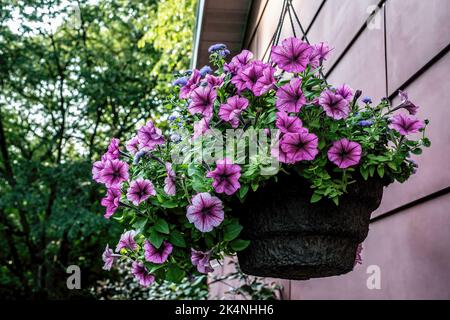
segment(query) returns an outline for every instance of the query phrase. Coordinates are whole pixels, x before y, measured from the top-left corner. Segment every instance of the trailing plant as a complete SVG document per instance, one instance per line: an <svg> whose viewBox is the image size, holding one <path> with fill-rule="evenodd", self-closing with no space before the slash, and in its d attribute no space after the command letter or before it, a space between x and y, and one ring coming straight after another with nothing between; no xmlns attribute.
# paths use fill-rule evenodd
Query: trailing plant
<svg viewBox="0 0 450 320"><path fill-rule="evenodd" d="M165 106L175 114L159 125L169 128L164 134L151 119L126 144L126 150L121 147L118 139L112 139L107 151L93 166L93 178L107 187L107 195L101 202L106 208L105 216L121 223L126 230L114 251L107 247L104 253L105 269L109 269L117 259L132 259L132 272L142 285L147 286L156 281L180 282L186 275L212 272L210 260L233 254L248 247L249 241L240 238L242 227L239 222L239 202L244 202L249 192L255 192L265 184L276 182L278 174L295 174L308 181L313 192L311 202L332 201L338 206L340 197L346 193L349 185L360 179L382 179L388 184L395 181L404 182L415 172L417 166L410 156L422 154L422 148L431 146L424 134L428 121L423 122L414 117L418 109L408 98L406 93L400 92L402 103L394 108L386 98L376 105L368 98L360 100L362 92L351 89L347 84L332 87L322 76L323 61L327 59L331 50L327 44L310 45L294 37L272 48L270 64L254 59L252 52L245 50L227 63L226 58L229 52L224 44L216 44L209 49L212 68L208 66L181 74L174 82L174 92Z"/></svg>

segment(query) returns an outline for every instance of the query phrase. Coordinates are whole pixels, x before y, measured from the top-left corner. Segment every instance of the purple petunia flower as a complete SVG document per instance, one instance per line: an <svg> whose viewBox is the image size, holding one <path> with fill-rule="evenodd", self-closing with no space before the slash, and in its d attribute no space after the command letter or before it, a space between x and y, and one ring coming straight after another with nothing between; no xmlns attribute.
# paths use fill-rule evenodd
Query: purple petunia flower
<svg viewBox="0 0 450 320"><path fill-rule="evenodd" d="M214 180L212 184L214 189L217 193L224 193L228 195L234 194L240 187L239 179L241 175L241 168L238 164L233 164L230 159L226 158L225 159L217 160L216 163L216 169L207 173L207 178L213 178Z"/></svg>
<svg viewBox="0 0 450 320"><path fill-rule="evenodd" d="M358 264L362 265L363 261L362 255L363 247L362 243L360 243L357 248L355 255L354 267L355 266Z"/></svg>
<svg viewBox="0 0 450 320"><path fill-rule="evenodd" d="M104 263L103 269L109 271L114 263L120 256L120 255L113 254L115 253L109 248L109 245L107 245L102 255L102 259Z"/></svg>
<svg viewBox="0 0 450 320"><path fill-rule="evenodd" d="M400 134L405 136L411 134L416 133L420 131L420 129L424 128L424 123L414 117L409 117L405 115L401 114L399 114L390 119L391 123L389 127L395 130L400 133Z"/></svg>
<svg viewBox="0 0 450 320"><path fill-rule="evenodd" d="M132 265L132 273L142 286L147 287L152 284L155 280L155 276L149 272L142 262L134 261Z"/></svg>
<svg viewBox="0 0 450 320"><path fill-rule="evenodd" d="M224 82L224 80L223 76L219 76L219 77L213 75L207 74L205 78L206 82L209 86L213 88L217 88L221 86Z"/></svg>
<svg viewBox="0 0 450 320"><path fill-rule="evenodd" d="M150 180L140 178L136 180L135 180L130 183L130 186L127 191L127 199L132 202L136 206L148 199L151 196L155 196L156 192L152 183Z"/></svg>
<svg viewBox="0 0 450 320"><path fill-rule="evenodd" d="M276 103L276 107L281 111L298 113L303 105L306 103L306 99L302 91L301 87L302 79L298 78L294 78L288 84L284 85L277 90L276 96L277 98Z"/></svg>
<svg viewBox="0 0 450 320"><path fill-rule="evenodd" d="M338 141L334 142L332 147L328 150L328 159L342 169L346 169L353 166L359 164L361 157L362 153L362 149L360 144L356 142L348 141L350 140L344 138Z"/></svg>
<svg viewBox="0 0 450 320"><path fill-rule="evenodd" d="M213 106L216 99L217 95L216 91L212 88L208 86L204 87L200 87L194 90L191 95L191 102L188 107L189 111L192 115L197 114L201 114L205 117L210 118L213 112Z"/></svg>
<svg viewBox="0 0 450 320"><path fill-rule="evenodd" d="M192 73L191 77L187 80L187 82L180 90L179 98L182 99L188 99L190 96L193 90L195 90L199 85L202 77L199 71L195 69Z"/></svg>
<svg viewBox="0 0 450 320"><path fill-rule="evenodd" d="M222 201L218 198L207 193L199 193L193 197L191 201L192 203L187 209L187 213L186 215L190 223L194 224L196 228L202 232L208 232L212 231L214 227L216 227L220 225L224 219L224 214Z"/></svg>
<svg viewBox="0 0 450 320"><path fill-rule="evenodd" d="M136 235L136 231L132 230L128 231L127 231L121 235L119 242L116 247L115 251L119 253L121 249L128 249L133 251L136 250L137 246L136 242L135 242L134 238Z"/></svg>
<svg viewBox="0 0 450 320"><path fill-rule="evenodd" d="M154 246L148 241L146 240L144 244L144 253L146 261L151 262L157 264L162 264L166 262L169 256L172 252L173 250L173 246L169 242L165 241L162 243L160 248L159 249Z"/></svg>
<svg viewBox="0 0 450 320"><path fill-rule="evenodd" d="M416 115L419 109L419 107L417 106L409 100L409 98L407 92L401 90L400 89L399 94L401 101L401 105L395 109L404 109L408 111L410 115Z"/></svg>
<svg viewBox="0 0 450 320"><path fill-rule="evenodd" d="M242 52L234 57L233 58L230 63L226 63L224 66L224 71L229 73L236 74L238 73L239 69L240 69L246 66L253 58L253 53L247 50L243 50Z"/></svg>
<svg viewBox="0 0 450 320"><path fill-rule="evenodd" d="M308 132L308 130L307 129L303 127L301 120L296 116L290 116L285 112L278 112L277 115L276 125L279 130L283 133L295 133Z"/></svg>
<svg viewBox="0 0 450 320"><path fill-rule="evenodd" d="M153 121L149 120L146 124L139 129L137 134L139 142L139 147L148 151L153 150L156 146L164 143L164 138L160 129L154 126Z"/></svg>
<svg viewBox="0 0 450 320"><path fill-rule="evenodd" d="M104 216L108 220L115 212L118 209L121 196L121 192L119 188L109 188L107 191L106 197L101 200L101 205L105 207L106 207L106 212Z"/></svg>
<svg viewBox="0 0 450 320"><path fill-rule="evenodd" d="M118 159L120 155L120 151L119 146L120 142L119 139L115 138L113 138L110 143L108 147L107 151L104 155L104 159L109 160L113 160Z"/></svg>
<svg viewBox="0 0 450 320"><path fill-rule="evenodd" d="M127 141L126 146L127 151L134 155L139 151L139 140L137 136L134 137Z"/></svg>
<svg viewBox="0 0 450 320"><path fill-rule="evenodd" d="M194 140L198 138L208 131L210 129L209 126L209 120L206 118L201 119L201 120L194 123L194 133L192 139Z"/></svg>
<svg viewBox="0 0 450 320"><path fill-rule="evenodd" d="M102 171L105 167L106 161L105 161L101 160L103 161L98 161L94 162L92 169L92 174L93 180L99 183L103 183L101 179L101 173Z"/></svg>
<svg viewBox="0 0 450 320"><path fill-rule="evenodd" d="M317 136L311 133L305 132L299 133L289 133L282 136L280 143L280 147L282 151L286 154L283 162L293 164L302 161L310 161L314 160L318 153L318 140Z"/></svg>
<svg viewBox="0 0 450 320"><path fill-rule="evenodd" d="M210 66L206 65L199 70L199 71L202 77L204 77L208 74L212 74L213 71Z"/></svg>
<svg viewBox="0 0 450 320"><path fill-rule="evenodd" d="M252 91L255 96L260 96L270 90L275 82L274 74L275 70L273 67L268 64L263 63L262 61L257 60L251 62L244 68L240 69L238 75L232 78L232 83L236 86L239 91L241 91L246 88ZM233 81L238 79L237 84Z"/></svg>
<svg viewBox="0 0 450 320"><path fill-rule="evenodd" d="M322 42L312 46L313 49L311 54L309 58L310 59L309 63L313 68L317 68L323 64L323 61L326 61L330 53L333 49L329 47L328 43Z"/></svg>
<svg viewBox="0 0 450 320"><path fill-rule="evenodd" d="M231 124L233 128L237 128L239 124L239 117L242 111L248 108L249 102L246 98L236 95L228 99L226 104L222 104L220 107L219 114L219 118Z"/></svg>
<svg viewBox="0 0 450 320"><path fill-rule="evenodd" d="M319 99L319 103L325 111L328 116L336 120L343 119L347 117L350 111L349 102L339 94L335 93L331 90L323 91Z"/></svg>
<svg viewBox="0 0 450 320"><path fill-rule="evenodd" d="M174 170L172 168L172 164L168 162L167 161L165 165L166 167L166 172L167 176L164 181L164 190L166 194L172 196L176 194L176 174Z"/></svg>
<svg viewBox="0 0 450 320"><path fill-rule="evenodd" d="M191 261L193 265L197 267L198 272L205 274L210 273L208 272L212 272L215 270L211 267L210 260L211 253L210 251L206 252L198 251L192 248L191 249Z"/></svg>
<svg viewBox="0 0 450 320"><path fill-rule="evenodd" d="M128 180L129 176L128 169L129 167L127 163L117 159L113 160L106 160L104 168L100 173L99 180L103 183L109 188L116 187L120 185L124 181Z"/></svg>
<svg viewBox="0 0 450 320"><path fill-rule="evenodd" d="M282 42L282 45L272 47L271 58L273 62L277 64L279 68L283 69L285 71L295 73L299 73L305 70L309 62L313 49L310 45L294 37L286 39Z"/></svg>
<svg viewBox="0 0 450 320"><path fill-rule="evenodd" d="M220 43L212 45L208 48L208 52L211 53L218 51L224 50L228 47L224 44Z"/></svg>
<svg viewBox="0 0 450 320"><path fill-rule="evenodd" d="M337 88L336 89L336 94L340 95L341 96L347 101L350 103L352 101L354 94L353 96L353 91L348 85L344 84L343 85Z"/></svg>
<svg viewBox="0 0 450 320"><path fill-rule="evenodd" d="M262 78L261 76L253 87L253 91L256 97L257 96L261 96L266 93L270 90L274 88L274 83L275 85L276 81L274 74L276 70L268 65L263 71L263 73Z"/></svg>

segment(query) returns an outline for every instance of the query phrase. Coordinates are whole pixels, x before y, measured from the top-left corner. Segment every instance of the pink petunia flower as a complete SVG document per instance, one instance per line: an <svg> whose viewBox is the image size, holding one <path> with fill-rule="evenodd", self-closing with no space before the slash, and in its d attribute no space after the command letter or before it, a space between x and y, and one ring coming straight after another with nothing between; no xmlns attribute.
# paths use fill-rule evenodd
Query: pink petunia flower
<svg viewBox="0 0 450 320"><path fill-rule="evenodd" d="M278 110L288 112L288 113L293 112L297 113L301 110L302 106L306 104L306 99L302 91L301 87L302 79L298 78L294 78L288 84L284 85L277 90L276 97L277 98L276 102L276 106Z"/></svg>
<svg viewBox="0 0 450 320"><path fill-rule="evenodd" d="M173 246L169 242L165 241L162 243L160 248L159 249L154 246L148 241L146 240L144 244L144 254L146 261L151 262L157 264L162 264L166 262L169 256L172 252L173 250Z"/></svg>
<svg viewBox="0 0 450 320"><path fill-rule="evenodd" d="M314 160L319 151L318 148L318 140L317 136L311 133L302 132L300 133L289 133L282 136L280 143L280 147L283 152L286 153L285 162L292 164L302 161L309 161Z"/></svg>
<svg viewBox="0 0 450 320"><path fill-rule="evenodd" d="M401 105L395 109L404 109L408 111L410 115L416 115L419 109L419 107L417 106L409 100L409 98L407 92L401 90L400 89L399 94L401 101Z"/></svg>
<svg viewBox="0 0 450 320"><path fill-rule="evenodd" d="M118 159L120 156L120 151L119 146L120 142L119 139L115 138L113 138L110 143L108 147L107 152L105 153L103 158L107 160L111 160Z"/></svg>
<svg viewBox="0 0 450 320"><path fill-rule="evenodd" d="M117 159L113 160L107 160L103 169L100 174L99 180L107 186L108 188L117 187L124 181L128 180L129 176L128 171L129 167L127 163Z"/></svg>
<svg viewBox="0 0 450 320"><path fill-rule="evenodd" d="M112 266L115 262L120 256L121 255L114 254L114 252L109 247L109 245L107 245L102 255L102 259L104 263L103 269L109 271L112 267Z"/></svg>
<svg viewBox="0 0 450 320"><path fill-rule="evenodd" d="M319 103L325 111L328 116L336 120L347 118L350 111L349 102L344 98L340 95L330 90L325 90L327 91L323 91L319 99Z"/></svg>
<svg viewBox="0 0 450 320"><path fill-rule="evenodd" d="M272 61L278 65L278 67L285 71L295 73L299 73L304 71L308 65L313 48L305 42L304 42L297 38L292 37L284 40L281 45L276 46L272 47L271 57Z"/></svg>
<svg viewBox="0 0 450 320"><path fill-rule="evenodd" d="M155 196L156 192L152 183L150 180L140 178L136 180L135 180L130 183L130 186L127 191L127 199L132 202L136 206L148 199L151 196Z"/></svg>
<svg viewBox="0 0 450 320"><path fill-rule="evenodd" d="M155 276L149 272L142 262L134 261L132 265L132 273L142 286L147 287L152 284L155 280Z"/></svg>
<svg viewBox="0 0 450 320"><path fill-rule="evenodd" d="M217 95L216 91L212 88L208 86L200 87L194 90L191 95L191 102L189 105L189 111L192 115L197 114L201 114L207 118L211 118L213 111L213 106L216 99Z"/></svg>
<svg viewBox="0 0 450 320"><path fill-rule="evenodd" d="M92 174L93 180L99 183L103 183L101 180L101 173L102 171L105 167L106 161L95 161L92 168Z"/></svg>
<svg viewBox="0 0 450 320"><path fill-rule="evenodd" d="M199 85L202 77L199 71L200 70L194 70L190 78L188 79L186 84L180 89L180 93L179 95L180 99L188 99L190 96L193 90L195 90Z"/></svg>
<svg viewBox="0 0 450 320"><path fill-rule="evenodd" d="M205 274L210 273L208 272L212 272L215 270L211 267L210 260L211 253L210 251L206 252L198 251L192 248L191 249L191 261L193 265L197 267L198 272Z"/></svg>
<svg viewBox="0 0 450 320"><path fill-rule="evenodd" d="M300 119L296 116L290 116L285 112L278 112L277 115L276 125L279 130L284 134L289 133L295 133L308 132L308 130L302 126L302 123Z"/></svg>
<svg viewBox="0 0 450 320"><path fill-rule="evenodd" d="M219 77L213 75L207 74L205 78L206 83L210 86L210 87L215 88L221 87L224 82L224 80L223 76L219 76Z"/></svg>
<svg viewBox="0 0 450 320"><path fill-rule="evenodd" d="M328 150L328 159L342 169L346 169L353 166L359 164L361 157L362 153L362 149L360 144L356 142L348 141L350 140L344 138L338 141L334 142L332 147Z"/></svg>
<svg viewBox="0 0 450 320"><path fill-rule="evenodd" d="M200 137L210 129L209 126L209 120L206 118L204 118L194 123L194 131L192 139L195 140Z"/></svg>
<svg viewBox="0 0 450 320"><path fill-rule="evenodd" d="M261 96L268 92L269 90L273 89L276 82L275 75L274 77L275 70L274 68L267 66L263 71L263 73L262 78L261 76L253 87L253 93L257 96Z"/></svg>
<svg viewBox="0 0 450 320"><path fill-rule="evenodd" d="M162 131L154 126L153 121L149 120L146 124L139 129L137 134L139 142L139 148L147 150L145 151L150 151L154 149L158 145L164 144L164 139L162 133Z"/></svg>
<svg viewBox="0 0 450 320"><path fill-rule="evenodd" d="M238 91L242 91L246 89L251 90L256 96L260 96L272 88L275 81L274 75L275 69L271 66L261 61L256 60L251 62L244 68L240 69L237 75L233 77L232 82L237 87Z"/></svg>
<svg viewBox="0 0 450 320"><path fill-rule="evenodd" d="M318 43L312 46L313 50L310 56L310 60L309 64L314 68L317 68L323 64L323 61L326 61L329 56L330 53L333 49L329 47L328 43L323 42Z"/></svg>
<svg viewBox="0 0 450 320"><path fill-rule="evenodd" d="M224 158L216 161L216 169L212 171L208 172L206 176L214 179L212 185L217 193L224 193L228 195L234 194L240 187L239 179L241 175L241 167L237 164L233 164L230 159Z"/></svg>
<svg viewBox="0 0 450 320"><path fill-rule="evenodd" d="M135 136L126 142L126 148L129 153L130 151L130 154L135 155L139 150L139 140L137 136Z"/></svg>
<svg viewBox="0 0 450 320"><path fill-rule="evenodd" d="M193 197L191 201L192 203L187 209L187 213L186 215L190 223L194 224L196 228L202 232L208 232L212 231L214 227L216 227L220 225L224 219L224 214L222 201L218 198L207 193L199 193Z"/></svg>
<svg viewBox="0 0 450 320"><path fill-rule="evenodd" d="M128 231L127 231L121 235L119 242L116 247L115 251L119 253L121 249L128 249L133 251L136 250L137 246L136 242L135 242L134 238L136 235L136 231L132 230Z"/></svg>
<svg viewBox="0 0 450 320"><path fill-rule="evenodd" d="M337 88L336 89L336 94L337 94L343 97L344 99L350 103L352 101L353 97L354 96L353 91L348 85L344 84L343 85Z"/></svg>
<svg viewBox="0 0 450 320"><path fill-rule="evenodd" d="M105 207L106 207L106 212L104 216L108 220L116 211L118 209L121 196L121 192L119 188L112 187L114 188L109 188L107 191L106 197L101 200L101 205Z"/></svg>
<svg viewBox="0 0 450 320"><path fill-rule="evenodd" d="M247 50L243 50L241 53L232 58L232 60L224 65L224 71L229 73L236 74L238 73L239 69L240 69L246 66L253 58L253 53Z"/></svg>
<svg viewBox="0 0 450 320"><path fill-rule="evenodd" d="M246 98L236 95L228 99L226 104L222 104L220 107L219 114L220 119L230 123L233 128L237 128L239 124L239 117L242 111L248 108L249 102Z"/></svg>
<svg viewBox="0 0 450 320"><path fill-rule="evenodd" d="M176 174L174 170L172 168L172 164L168 162L167 161L165 165L166 167L166 173L167 175L164 181L164 190L166 194L172 196L176 195Z"/></svg>
<svg viewBox="0 0 450 320"><path fill-rule="evenodd" d="M420 129L424 128L424 123L416 118L414 117L409 117L405 115L401 114L399 114L394 116L394 117L390 119L391 123L389 127L395 130L400 133L400 134L405 136L411 134L416 133L420 131Z"/></svg>

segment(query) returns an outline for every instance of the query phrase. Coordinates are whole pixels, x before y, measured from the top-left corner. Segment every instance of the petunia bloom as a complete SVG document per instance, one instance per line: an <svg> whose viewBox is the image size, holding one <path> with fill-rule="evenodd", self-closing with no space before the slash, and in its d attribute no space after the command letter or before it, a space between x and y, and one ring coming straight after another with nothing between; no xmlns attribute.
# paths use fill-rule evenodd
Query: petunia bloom
<svg viewBox="0 0 450 320"><path fill-rule="evenodd" d="M127 141L126 146L127 151L131 153L129 154L135 155L139 150L139 140L137 136L134 137Z"/></svg>
<svg viewBox="0 0 450 320"><path fill-rule="evenodd" d="M312 46L313 49L310 58L310 62L309 62L313 68L317 68L323 64L323 61L327 60L328 57L330 53L333 49L329 47L328 43L322 42Z"/></svg>
<svg viewBox="0 0 450 320"><path fill-rule="evenodd" d="M108 147L107 151L104 155L104 159L109 160L111 160L118 159L120 155L119 143L120 143L119 139L115 138L113 138L110 143Z"/></svg>
<svg viewBox="0 0 450 320"><path fill-rule="evenodd" d="M224 80L223 76L216 76L209 74L207 74L205 78L206 82L209 86L213 88L217 88L221 86L224 82Z"/></svg>
<svg viewBox="0 0 450 320"><path fill-rule="evenodd" d="M166 167L166 173L167 175L164 181L164 190L166 194L172 196L176 194L176 175L175 171L172 168L172 164L168 162L167 161L165 165Z"/></svg>
<svg viewBox="0 0 450 320"><path fill-rule="evenodd" d="M419 107L417 106L409 100L409 98L407 92L401 90L400 89L399 94L401 101L401 105L395 109L404 109L408 111L410 115L416 115L419 109Z"/></svg>
<svg viewBox="0 0 450 320"><path fill-rule="evenodd" d="M246 98L242 97L236 95L228 99L226 104L222 104L220 107L219 114L220 119L230 123L233 128L237 128L239 123L239 117L242 111L248 108L249 102Z"/></svg>
<svg viewBox="0 0 450 320"><path fill-rule="evenodd" d="M270 90L275 82L274 74L275 70L273 67L268 64L262 62L262 61L257 60L251 62L245 66L245 68L240 69L237 76L233 77L232 82L240 92L241 91L246 88L252 91L255 96L259 96ZM237 79L241 82L235 80Z"/></svg>
<svg viewBox="0 0 450 320"><path fill-rule="evenodd" d="M276 97L277 98L276 102L276 106L278 110L288 112L288 113L293 112L298 113L302 107L302 106L306 104L306 99L302 91L301 87L302 79L298 78L294 78L288 84L284 85L277 90Z"/></svg>
<svg viewBox="0 0 450 320"><path fill-rule="evenodd" d="M129 167L127 163L117 159L113 160L107 160L103 169L100 174L99 180L103 183L109 188L118 186L124 181L128 180L129 176L128 171Z"/></svg>
<svg viewBox="0 0 450 320"><path fill-rule="evenodd" d="M187 217L190 223L193 223L196 228L202 232L208 232L212 231L214 227L216 227L220 225L224 219L224 214L222 201L218 198L207 193L199 193L192 198L191 203L192 203L187 209Z"/></svg>
<svg viewBox="0 0 450 320"><path fill-rule="evenodd" d="M277 115L276 125L279 130L283 133L294 133L307 132L308 130L302 126L302 123L300 119L296 116L290 116L285 112L278 112Z"/></svg>
<svg viewBox="0 0 450 320"><path fill-rule="evenodd" d="M137 246L136 242L135 242L134 238L136 235L136 231L132 230L128 231L127 231L121 235L119 242L116 247L115 251L118 252L123 249L128 249L133 251L136 250Z"/></svg>
<svg viewBox="0 0 450 320"><path fill-rule="evenodd" d="M253 53L247 50L243 50L241 53L232 58L232 60L224 65L224 71L229 73L236 74L239 70L240 69L244 67L250 62L253 57Z"/></svg>
<svg viewBox="0 0 450 320"><path fill-rule="evenodd" d="M103 183L101 180L101 173L102 171L105 167L106 161L95 161L92 167L92 174L93 180L99 183Z"/></svg>
<svg viewBox="0 0 450 320"><path fill-rule="evenodd" d="M358 264L362 265L363 261L362 254L363 248L362 243L360 243L357 248L355 256L354 266L356 266Z"/></svg>
<svg viewBox="0 0 450 320"><path fill-rule="evenodd" d="M391 118L391 123L389 127L395 130L400 133L400 134L405 136L411 134L416 133L420 131L420 129L424 128L424 123L414 117L409 117L405 115L401 114L398 114Z"/></svg>
<svg viewBox="0 0 450 320"><path fill-rule="evenodd" d="M281 150L286 153L286 157L285 162L293 164L302 161L309 161L314 160L318 153L318 140L317 136L311 133L305 132L299 133L290 133L286 134L281 138L280 145Z"/></svg>
<svg viewBox="0 0 450 320"><path fill-rule="evenodd" d="M105 207L106 207L106 212L104 216L108 220L116 211L118 209L121 196L121 192L119 188L113 188L108 188L106 197L101 200L101 205Z"/></svg>
<svg viewBox="0 0 450 320"><path fill-rule="evenodd" d="M263 95L273 88L276 81L274 74L275 73L275 69L269 66L266 66L263 71L263 73L262 78L261 76L253 87L253 92L255 96L261 96Z"/></svg>
<svg viewBox="0 0 450 320"><path fill-rule="evenodd" d="M201 273L206 274L210 272L212 272L215 270L211 267L210 260L211 252L206 252L198 251L192 248L191 251L191 261L193 265L197 267L197 271Z"/></svg>
<svg viewBox="0 0 450 320"><path fill-rule="evenodd" d="M297 73L303 72L306 68L309 62L310 57L313 51L313 48L305 42L304 42L297 38L292 37L284 40L281 45L276 46L272 47L271 57L272 61L278 65L278 67L288 72Z"/></svg>
<svg viewBox="0 0 450 320"><path fill-rule="evenodd" d="M109 247L109 245L107 245L102 255L102 259L104 263L103 269L109 271L114 263L120 256L120 255L113 254L115 253Z"/></svg>
<svg viewBox="0 0 450 320"><path fill-rule="evenodd" d="M153 150L156 146L164 143L164 138L160 129L154 126L153 121L149 120L146 124L139 129L137 134L139 142L139 147L148 151Z"/></svg>
<svg viewBox="0 0 450 320"><path fill-rule="evenodd" d="M213 111L213 106L217 96L216 90L208 86L204 87L200 87L194 90L191 95L191 102L189 105L189 111L192 115L197 114L201 114L207 118L211 118Z"/></svg>
<svg viewBox="0 0 450 320"><path fill-rule="evenodd" d="M165 241L162 243L160 248L159 249L154 246L148 241L146 240L144 244L144 254L146 261L151 262L157 264L162 264L166 262L169 256L172 252L173 250L173 246L169 242Z"/></svg>
<svg viewBox="0 0 450 320"><path fill-rule="evenodd" d="M142 262L134 261L132 265L132 273L142 286L147 287L152 284L155 280L155 276L149 272Z"/></svg>
<svg viewBox="0 0 450 320"><path fill-rule="evenodd" d="M127 199L132 202L136 206L148 199L151 196L155 196L156 192L152 183L150 180L139 178L139 179L132 181L127 191Z"/></svg>
<svg viewBox="0 0 450 320"><path fill-rule="evenodd" d="M335 93L331 90L323 91L319 99L319 103L325 111L328 116L336 120L343 119L347 117L350 111L349 102L343 97L339 94Z"/></svg>
<svg viewBox="0 0 450 320"><path fill-rule="evenodd" d="M337 94L343 97L346 101L350 103L352 101L353 97L354 96L353 91L348 85L344 84L343 85L337 88L336 89L336 94Z"/></svg>
<svg viewBox="0 0 450 320"><path fill-rule="evenodd" d="M185 85L180 89L180 93L179 95L180 99L188 99L190 96L193 90L194 90L199 86L202 76L199 71L200 70L194 70L191 76L187 81Z"/></svg>
<svg viewBox="0 0 450 320"><path fill-rule="evenodd" d="M204 118L194 123L194 133L192 139L195 140L200 137L210 129L209 126L209 120L206 118Z"/></svg>
<svg viewBox="0 0 450 320"><path fill-rule="evenodd" d="M206 176L214 179L212 185L217 193L224 193L228 195L234 194L240 187L239 179L241 175L241 167L237 164L233 164L230 159L226 158L225 159L217 160L216 163L216 169L212 171L208 172Z"/></svg>
<svg viewBox="0 0 450 320"><path fill-rule="evenodd" d="M356 142L350 141L344 138L338 141L334 142L332 147L328 150L328 159L342 169L346 169L353 166L359 164L361 157L362 153L362 149L360 144Z"/></svg>

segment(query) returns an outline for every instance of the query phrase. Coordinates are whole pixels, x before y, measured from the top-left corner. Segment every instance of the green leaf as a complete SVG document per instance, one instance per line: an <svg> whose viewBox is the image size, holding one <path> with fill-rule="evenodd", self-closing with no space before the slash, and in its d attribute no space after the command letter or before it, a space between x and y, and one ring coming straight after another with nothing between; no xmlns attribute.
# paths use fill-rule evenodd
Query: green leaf
<svg viewBox="0 0 450 320"><path fill-rule="evenodd" d="M339 197L337 196L333 197L332 199L336 206L339 206Z"/></svg>
<svg viewBox="0 0 450 320"><path fill-rule="evenodd" d="M230 243L231 248L236 252L241 251L245 249L249 246L250 242L249 240L236 239Z"/></svg>
<svg viewBox="0 0 450 320"><path fill-rule="evenodd" d="M423 145L428 148L431 147L431 143L430 139L426 138L425 137L422 141Z"/></svg>
<svg viewBox="0 0 450 320"><path fill-rule="evenodd" d="M253 182L251 185L252 190L255 192L258 190L259 184L258 182Z"/></svg>
<svg viewBox="0 0 450 320"><path fill-rule="evenodd" d="M384 170L384 165L379 165L377 169L378 175L382 178L384 177L385 169Z"/></svg>
<svg viewBox="0 0 450 320"><path fill-rule="evenodd" d="M234 222L228 225L224 228L224 240L227 241L231 241L237 238L242 230L243 228L239 223L236 219Z"/></svg>
<svg viewBox="0 0 450 320"><path fill-rule="evenodd" d="M240 199L244 199L249 190L249 185L245 184L243 184L239 190L239 193L238 194Z"/></svg>
<svg viewBox="0 0 450 320"><path fill-rule="evenodd" d="M150 234L149 239L150 243L157 248L160 248L164 240L164 236L162 235L154 229L152 227L150 230Z"/></svg>
<svg viewBox="0 0 450 320"><path fill-rule="evenodd" d="M179 231L175 230L171 232L169 240L171 244L172 244L179 247L185 248L186 246L186 244L185 240L183 236Z"/></svg>
<svg viewBox="0 0 450 320"><path fill-rule="evenodd" d="M394 171L397 171L397 164L394 162L388 162L387 164L389 167L390 168Z"/></svg>
<svg viewBox="0 0 450 320"><path fill-rule="evenodd" d="M146 224L149 218L139 217L133 225L132 224L133 229L141 231L144 229Z"/></svg>
<svg viewBox="0 0 450 320"><path fill-rule="evenodd" d="M323 195L319 194L316 192L312 195L311 199L311 203L316 203L320 201L323 197Z"/></svg>
<svg viewBox="0 0 450 320"><path fill-rule="evenodd" d="M180 283L185 276L185 272L176 265L174 264L173 264L169 266L166 275L166 280L172 282L176 283Z"/></svg>
<svg viewBox="0 0 450 320"><path fill-rule="evenodd" d="M367 181L369 177L369 170L365 167L360 167L360 172L362 176L364 179L365 180Z"/></svg>
<svg viewBox="0 0 450 320"><path fill-rule="evenodd" d="M423 152L424 151L420 148L415 148L417 149L413 149L411 152L416 155L421 155Z"/></svg>
<svg viewBox="0 0 450 320"><path fill-rule="evenodd" d="M376 167L374 166L370 166L369 169L370 177L373 177L374 176Z"/></svg>
<svg viewBox="0 0 450 320"><path fill-rule="evenodd" d="M158 219L153 227L154 229L155 230L161 233L165 234L169 234L169 232L170 232L168 223L163 219Z"/></svg>

